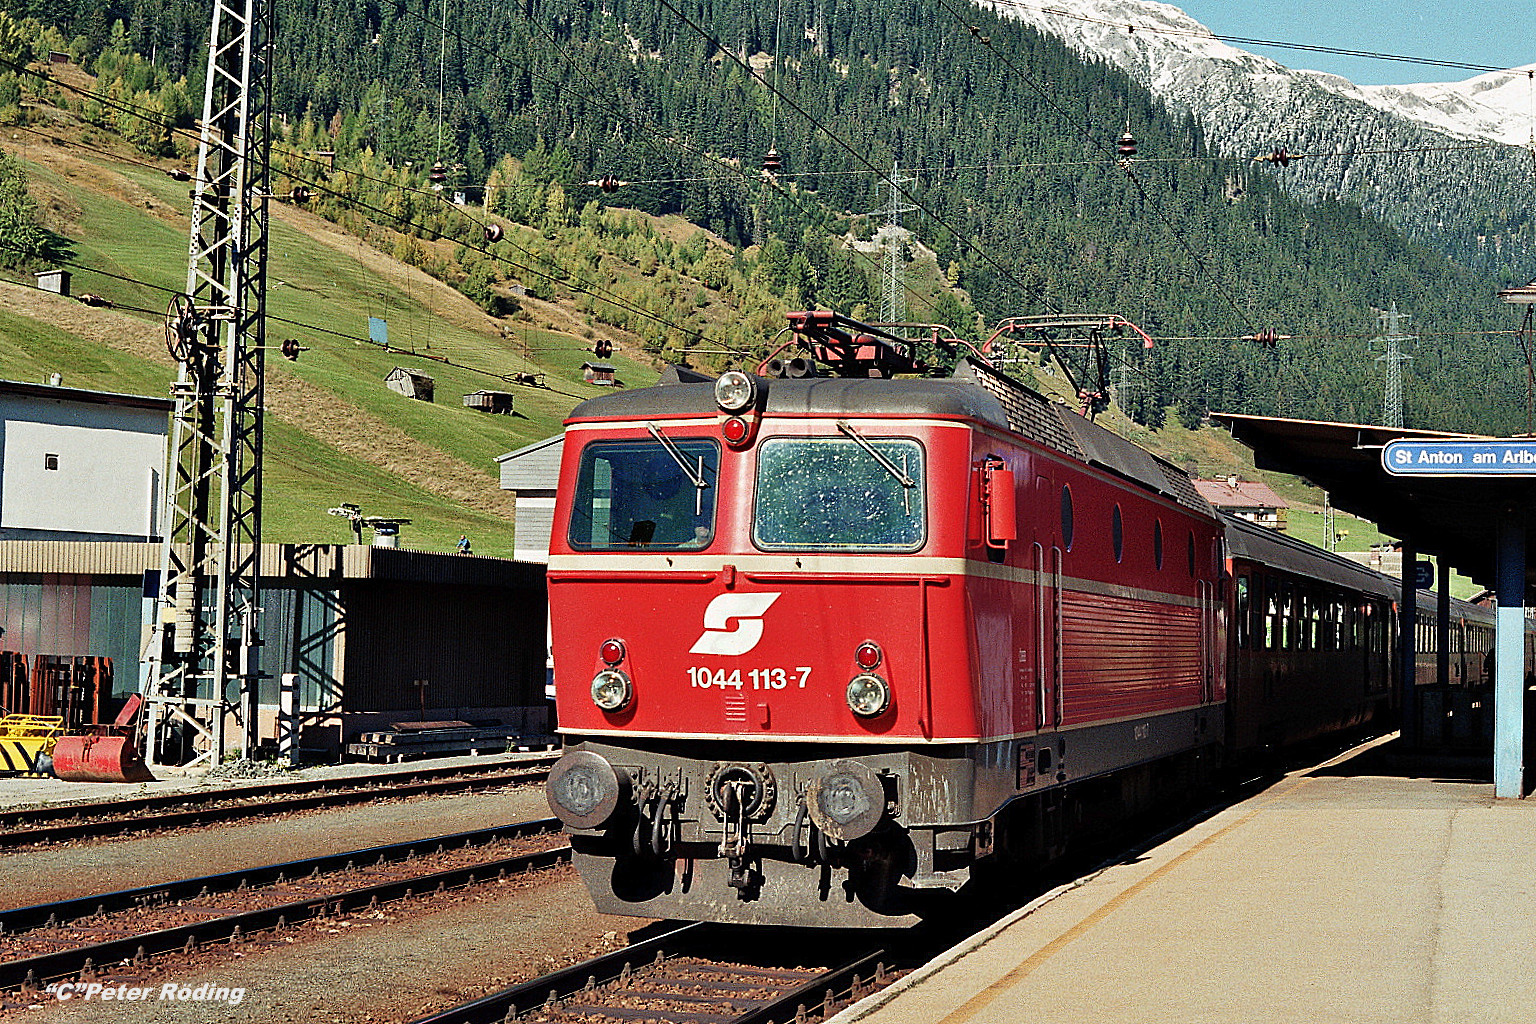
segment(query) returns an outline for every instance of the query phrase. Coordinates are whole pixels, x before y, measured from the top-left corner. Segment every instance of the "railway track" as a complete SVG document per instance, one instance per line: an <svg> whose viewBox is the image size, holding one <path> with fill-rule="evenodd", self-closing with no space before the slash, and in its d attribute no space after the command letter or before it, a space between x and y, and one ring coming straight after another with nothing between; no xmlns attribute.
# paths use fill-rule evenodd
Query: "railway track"
<svg viewBox="0 0 1536 1024"><path fill-rule="evenodd" d="M557 755L552 753L520 761L424 769L341 778L281 782L95 802L0 810L0 850L50 843L208 825L220 822L421 795L446 795L493 787L543 781Z"/></svg>
<svg viewBox="0 0 1536 1024"><path fill-rule="evenodd" d="M657 1024L778 1024L826 1015L896 979L890 955L882 949L865 949L826 968L735 963L699 952L731 945L720 926L691 923L612 952L422 1018L412 1024L494 1024L501 1021L522 1020L563 1024L650 1022Z"/></svg>
<svg viewBox="0 0 1536 1024"><path fill-rule="evenodd" d="M150 958L164 953L193 950L211 943L239 944L267 941L256 937L315 917L345 913L419 895L456 889L569 861L569 846L548 846L557 835L558 821L546 818L452 835L287 862L0 912L0 991L31 989L53 980L69 978L126 981L142 977Z"/></svg>

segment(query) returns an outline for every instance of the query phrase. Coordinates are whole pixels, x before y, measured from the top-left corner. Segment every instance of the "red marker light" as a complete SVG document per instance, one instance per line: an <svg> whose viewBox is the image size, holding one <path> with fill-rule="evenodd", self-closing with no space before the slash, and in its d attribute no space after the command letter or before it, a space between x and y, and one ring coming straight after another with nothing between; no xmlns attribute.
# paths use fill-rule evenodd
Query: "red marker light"
<svg viewBox="0 0 1536 1024"><path fill-rule="evenodd" d="M728 443L734 445L742 443L750 435L750 427L746 420L740 417L730 417L723 422L722 429L723 436Z"/></svg>
<svg viewBox="0 0 1536 1024"><path fill-rule="evenodd" d="M625 645L622 640L613 638L604 641L600 646L599 651L600 656L604 663L610 666L617 666L623 661L626 653Z"/></svg>
<svg viewBox="0 0 1536 1024"><path fill-rule="evenodd" d="M882 663L883 653L878 644L872 641L865 641L858 646L855 653L855 660L859 667L867 671L875 669Z"/></svg>

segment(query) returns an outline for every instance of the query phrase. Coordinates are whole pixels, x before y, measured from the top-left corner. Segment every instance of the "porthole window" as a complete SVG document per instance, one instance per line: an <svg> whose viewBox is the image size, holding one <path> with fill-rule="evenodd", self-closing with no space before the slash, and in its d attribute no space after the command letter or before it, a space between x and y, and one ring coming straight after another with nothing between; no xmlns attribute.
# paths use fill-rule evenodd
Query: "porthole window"
<svg viewBox="0 0 1536 1024"><path fill-rule="evenodd" d="M1153 548L1155 567L1160 571L1163 566L1163 534L1160 520L1154 521L1153 540Z"/></svg>
<svg viewBox="0 0 1536 1024"><path fill-rule="evenodd" d="M1071 492L1069 486L1063 486L1061 494L1061 528L1063 545L1065 549L1070 551L1073 543L1074 525L1073 504Z"/></svg>
<svg viewBox="0 0 1536 1024"><path fill-rule="evenodd" d="M1191 577L1196 576L1196 565L1195 540L1192 529L1188 535L1188 546L1187 550L1188 572Z"/></svg>
<svg viewBox="0 0 1536 1024"><path fill-rule="evenodd" d="M1112 510L1111 532L1114 556L1117 563L1123 561L1123 522L1121 509L1119 505L1115 504Z"/></svg>

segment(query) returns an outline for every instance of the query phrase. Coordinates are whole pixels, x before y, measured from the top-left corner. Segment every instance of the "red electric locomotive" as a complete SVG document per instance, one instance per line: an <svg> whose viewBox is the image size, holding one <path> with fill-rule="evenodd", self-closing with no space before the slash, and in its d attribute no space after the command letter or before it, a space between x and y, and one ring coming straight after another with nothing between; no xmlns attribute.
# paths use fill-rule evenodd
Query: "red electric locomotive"
<svg viewBox="0 0 1536 1024"><path fill-rule="evenodd" d="M938 891L957 889L988 859L1058 847L1071 809L1141 790L1226 741L1222 524L1180 470L972 359L949 378L886 379L914 363L896 340L825 312L793 315L808 352L786 380L733 373L612 394L580 404L568 418L548 570L559 722L567 750L548 781L549 804L570 830L577 864L602 912L770 924L881 927L915 922ZM861 377L817 377L811 358Z"/></svg>

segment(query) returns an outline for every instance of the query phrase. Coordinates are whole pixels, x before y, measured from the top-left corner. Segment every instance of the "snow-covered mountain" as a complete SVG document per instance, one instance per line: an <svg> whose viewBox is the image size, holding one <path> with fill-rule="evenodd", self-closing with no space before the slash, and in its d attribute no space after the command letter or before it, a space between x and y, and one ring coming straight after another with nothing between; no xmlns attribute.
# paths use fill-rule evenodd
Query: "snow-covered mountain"
<svg viewBox="0 0 1536 1024"><path fill-rule="evenodd" d="M1536 64L1482 75L1461 82L1361 87L1335 74L1292 68L1226 44L1178 7L1152 0L1056 0L1050 3L1012 0L979 0L979 4L1059 37L1086 56L1110 60L1173 106L1198 112L1213 101L1212 89L1221 90L1220 79L1236 76L1251 79L1254 98L1282 102L1295 93L1321 89L1452 135L1519 145L1529 144L1533 122L1533 85L1530 75Z"/></svg>
<svg viewBox="0 0 1536 1024"><path fill-rule="evenodd" d="M1533 95L1536 85L1531 79L1536 63L1519 68L1484 74L1461 82L1387 86L1363 86L1357 88L1366 100L1379 108L1448 132L1483 138L1512 145L1530 145L1534 126Z"/></svg>
<svg viewBox="0 0 1536 1024"><path fill-rule="evenodd" d="M1523 69L1487 74L1460 83L1360 87L1337 75L1291 68L1224 43L1178 7L1149 0L976 0L978 5L1057 37L1087 58L1115 64L1173 109L1193 115L1212 149L1225 156L1251 159L1281 148L1308 156L1280 173L1288 188L1303 196L1348 198L1417 238L1433 242L1459 258L1496 267L1536 253L1536 203L1529 188L1530 154L1521 149L1532 133L1531 84Z"/></svg>

